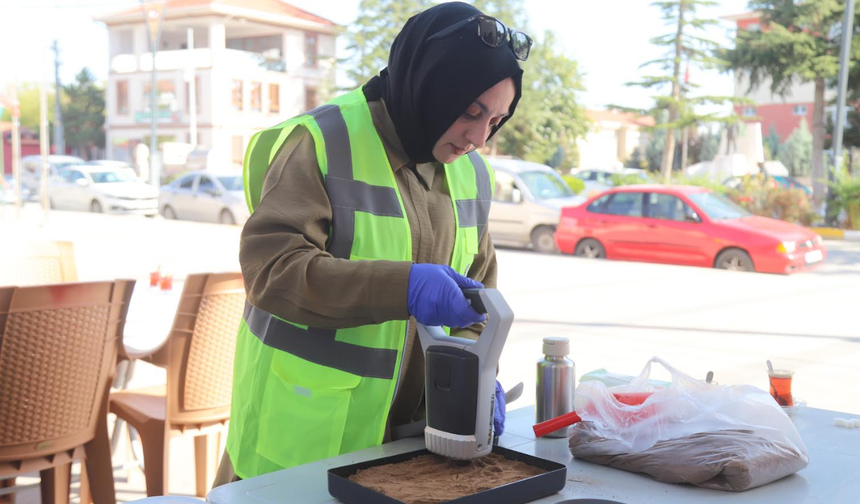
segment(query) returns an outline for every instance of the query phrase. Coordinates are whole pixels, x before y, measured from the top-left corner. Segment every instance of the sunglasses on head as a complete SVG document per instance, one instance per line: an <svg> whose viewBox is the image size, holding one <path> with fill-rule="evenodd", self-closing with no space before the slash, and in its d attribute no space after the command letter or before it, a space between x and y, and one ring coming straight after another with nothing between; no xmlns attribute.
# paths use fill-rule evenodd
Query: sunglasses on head
<svg viewBox="0 0 860 504"><path fill-rule="evenodd" d="M456 23L428 38L427 42L445 37L474 21L478 21L478 36L487 45L494 48L500 47L507 41L515 57L521 61L526 61L529 55L532 44L532 39L521 31L510 29L493 17L482 15L476 15Z"/></svg>

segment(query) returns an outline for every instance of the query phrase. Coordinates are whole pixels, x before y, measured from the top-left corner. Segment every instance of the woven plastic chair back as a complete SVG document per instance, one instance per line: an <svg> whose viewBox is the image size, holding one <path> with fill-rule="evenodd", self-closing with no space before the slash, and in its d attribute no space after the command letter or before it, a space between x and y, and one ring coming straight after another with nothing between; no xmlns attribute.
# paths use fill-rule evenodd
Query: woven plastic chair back
<svg viewBox="0 0 860 504"><path fill-rule="evenodd" d="M71 242L33 242L23 245L17 245L4 246L4 250L0 252L0 256L3 266L0 270L0 285L7 286L15 285L20 286L55 284L69 282L77 282L78 278L75 262L73 246Z"/></svg>
<svg viewBox="0 0 860 504"><path fill-rule="evenodd" d="M197 425L228 420L231 400L234 352L237 334L244 310L245 294L243 279L240 273L189 275L186 280L168 344L168 419L172 425Z"/></svg>
<svg viewBox="0 0 860 504"><path fill-rule="evenodd" d="M134 280L119 280L112 282L76 283L27 287L0 287L0 475L5 462L17 462L17 467L32 465L33 470L50 465L55 454L81 447L95 436L98 414L103 408L115 368L116 357L134 284Z"/></svg>

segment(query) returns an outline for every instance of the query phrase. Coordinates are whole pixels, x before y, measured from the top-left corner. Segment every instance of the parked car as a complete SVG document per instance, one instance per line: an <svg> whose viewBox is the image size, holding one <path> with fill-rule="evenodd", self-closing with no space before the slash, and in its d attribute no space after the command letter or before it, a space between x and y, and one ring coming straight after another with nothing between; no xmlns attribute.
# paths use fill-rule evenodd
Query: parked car
<svg viewBox="0 0 860 504"><path fill-rule="evenodd" d="M245 199L242 175L235 173L216 173L205 171L197 171L182 175L171 183L162 187L159 202L160 213L167 219L178 219L229 224L244 224L250 215Z"/></svg>
<svg viewBox="0 0 860 504"><path fill-rule="evenodd" d="M51 208L67 210L86 211L97 213L130 214L142 214L150 217L158 214L158 190L137 177L133 170L129 168L119 169L80 165L64 169L51 181L49 195Z"/></svg>
<svg viewBox="0 0 860 504"><path fill-rule="evenodd" d="M812 191L810 188L793 177L780 175L768 175L767 178L772 181L774 187L777 187L787 189L801 189L808 197L812 198ZM740 187L743 181L743 177L739 176L734 177L730 177L723 182L723 185L732 189L736 189Z"/></svg>
<svg viewBox="0 0 860 504"><path fill-rule="evenodd" d="M778 220L753 215L723 196L703 187L644 185L615 188L576 207L564 209L555 237L558 248L564 253L585 257L617 259L721 268L722 269L786 274L817 265L825 259L826 251L820 236L804 227Z"/></svg>
<svg viewBox="0 0 860 504"><path fill-rule="evenodd" d="M581 204L585 199L574 194L556 171L544 165L510 158L491 157L487 159L495 172L495 190L489 216L489 230L495 243L516 246L530 246L537 251L547 253L557 252L553 237L562 207Z"/></svg>
<svg viewBox="0 0 860 504"><path fill-rule="evenodd" d="M3 175L3 180L0 180L0 204L15 204L17 201L17 194L15 181L12 175ZM27 201L31 198L29 189L22 185L22 201Z"/></svg>
<svg viewBox="0 0 860 504"><path fill-rule="evenodd" d="M20 172L22 187L26 188L29 192L31 200L38 200L41 193L42 161L42 155L32 155L21 158L21 168ZM60 171L67 167L77 165L85 164L84 160L76 156L56 155L48 155L47 159L49 166L49 171L48 178L49 182L58 175Z"/></svg>
<svg viewBox="0 0 860 504"><path fill-rule="evenodd" d="M647 174L643 169L627 168L609 170L595 169L585 169L576 171L571 174L585 183L585 187L582 193L585 197L590 197L603 192L615 186L614 177L635 175L641 178L643 183L648 183L648 178Z"/></svg>

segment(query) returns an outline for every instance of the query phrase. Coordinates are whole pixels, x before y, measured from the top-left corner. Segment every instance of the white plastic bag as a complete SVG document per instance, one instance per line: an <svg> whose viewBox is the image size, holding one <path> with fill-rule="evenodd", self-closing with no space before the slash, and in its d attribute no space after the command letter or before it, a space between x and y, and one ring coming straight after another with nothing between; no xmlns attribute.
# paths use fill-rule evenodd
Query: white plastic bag
<svg viewBox="0 0 860 504"><path fill-rule="evenodd" d="M651 359L640 375L629 384L607 388L601 381L584 382L576 389L575 409L583 421L573 429L569 445L574 456L627 470L646 473L661 481L690 483L706 487L737 491L755 487L794 473L808 465L808 451L791 420L767 392L749 385L722 386L697 380L675 369L658 357ZM664 388L647 385L653 363L662 364L672 375L672 386ZM651 393L640 405L621 404L615 395ZM673 461L672 468L667 473L667 461Z"/></svg>

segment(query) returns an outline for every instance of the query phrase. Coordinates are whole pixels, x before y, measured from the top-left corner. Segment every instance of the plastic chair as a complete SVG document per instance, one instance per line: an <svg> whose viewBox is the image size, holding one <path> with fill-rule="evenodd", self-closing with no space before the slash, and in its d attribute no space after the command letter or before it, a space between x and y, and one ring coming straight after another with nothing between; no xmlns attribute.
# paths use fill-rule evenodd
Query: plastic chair
<svg viewBox="0 0 860 504"><path fill-rule="evenodd" d="M18 286L56 284L70 282L77 282L78 278L74 254L74 248L71 242L59 241L49 242L30 242L25 245L5 244L0 254L3 266L0 270L0 285Z"/></svg>
<svg viewBox="0 0 860 504"><path fill-rule="evenodd" d="M40 472L43 504L68 504L72 461L85 459L82 469L81 502L89 502L90 495L94 504L116 504L107 427L108 398L129 301L135 281L118 280L113 282L78 283L29 287L0 287L0 478L13 478L36 471Z"/></svg>
<svg viewBox="0 0 860 504"><path fill-rule="evenodd" d="M147 496L161 496L168 492L169 441L176 435L193 434L195 439L196 496L205 496L220 454L217 448L210 445L214 437L220 446L221 433L229 418L232 386L233 360L237 330L244 311L245 293L243 279L240 273L196 274L187 276L171 332L163 347L145 360L167 367L167 382L165 386L134 390L122 390L111 393L110 411L126 422L138 432L142 443Z"/></svg>

